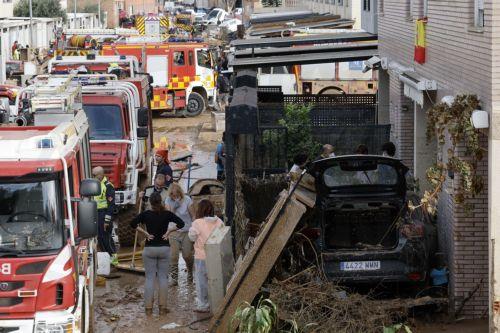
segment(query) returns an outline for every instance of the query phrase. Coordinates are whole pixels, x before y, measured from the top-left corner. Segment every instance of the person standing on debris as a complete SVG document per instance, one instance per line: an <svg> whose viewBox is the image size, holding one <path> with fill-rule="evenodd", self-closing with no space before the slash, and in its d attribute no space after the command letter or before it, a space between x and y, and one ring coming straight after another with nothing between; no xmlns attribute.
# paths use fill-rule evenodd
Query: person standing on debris
<svg viewBox="0 0 500 333"><path fill-rule="evenodd" d="M291 192L305 168L307 164L308 160L308 155L304 153L300 153L295 156L293 160L294 163L287 176L288 179L290 183L289 191Z"/></svg>
<svg viewBox="0 0 500 333"><path fill-rule="evenodd" d="M199 312L206 313L210 311L210 307L208 299L208 279L206 267L206 255L204 247L206 242L211 234L215 229L223 226L224 224L221 219L215 216L213 203L206 199L205 199L198 204L197 213L197 219L193 222L188 234L190 240L194 242L195 274L197 301L197 305L194 311Z"/></svg>
<svg viewBox="0 0 500 333"><path fill-rule="evenodd" d="M217 180L222 181L225 179L225 132L223 132L222 137L222 142L219 143L216 148L215 158L215 162L217 166Z"/></svg>
<svg viewBox="0 0 500 333"><path fill-rule="evenodd" d="M217 98L219 109L221 112L225 112L226 108L229 103L230 82L229 81L227 77L223 74L221 70L219 70L219 71L216 83L217 91Z"/></svg>
<svg viewBox="0 0 500 333"><path fill-rule="evenodd" d="M93 177L101 183L101 194L93 198L97 202L98 222L98 243L102 250L109 253L112 258L112 264L114 265L118 264L115 245L112 237L113 225L112 218L115 208L115 190L113 184L109 181L105 175L103 167L99 166L92 169Z"/></svg>
<svg viewBox="0 0 500 333"><path fill-rule="evenodd" d="M169 236L171 232L184 227L184 222L177 216L171 212L166 210L160 194L155 192L149 198L152 210L147 210L139 214L130 224L132 228L137 230L146 236L145 246L142 254L144 265L146 281L145 282L145 311L147 315L151 315L154 301L155 280L158 276L159 291L158 296L159 314L162 315L168 313L167 303L170 250ZM139 224L143 224L146 228L139 227Z"/></svg>
<svg viewBox="0 0 500 333"><path fill-rule="evenodd" d="M171 247L170 260L170 269L173 285L178 285L178 271L179 253L182 252L182 256L186 264L188 275L188 282L192 281L193 277L193 264L194 260L193 256L194 252L193 244L187 235L192 223L193 217L195 217L195 213L192 199L186 195L179 184L173 182L168 189L168 196L165 202L165 208L175 214L183 220L184 224L183 228L171 233L169 237L169 242Z"/></svg>
<svg viewBox="0 0 500 333"><path fill-rule="evenodd" d="M163 203L168 197L168 191L165 187L165 175L161 173L156 173L153 186L146 187L145 190L140 192L139 195L143 202L143 206L145 210L150 210L151 206L149 200L153 193L158 193L161 195Z"/></svg>
<svg viewBox="0 0 500 333"><path fill-rule="evenodd" d="M324 144L322 148L322 152L321 155L315 160L327 159L325 158L335 157L334 148L331 144Z"/></svg>
<svg viewBox="0 0 500 333"><path fill-rule="evenodd" d="M158 150L155 155L155 159L157 164L156 174L160 173L164 175L165 175L165 187L168 188L173 181L173 171L171 167L170 166L170 162L168 158L168 151L166 150Z"/></svg>

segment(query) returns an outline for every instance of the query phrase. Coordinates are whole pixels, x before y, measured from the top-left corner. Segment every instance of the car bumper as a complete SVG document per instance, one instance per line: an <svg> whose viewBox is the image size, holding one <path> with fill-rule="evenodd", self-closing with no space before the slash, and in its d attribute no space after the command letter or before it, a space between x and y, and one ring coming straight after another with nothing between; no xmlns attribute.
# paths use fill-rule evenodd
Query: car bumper
<svg viewBox="0 0 500 333"><path fill-rule="evenodd" d="M348 283L369 283L392 282L400 282L417 283L425 280L427 272L427 256L422 244L406 242L404 246L399 246L392 250L384 251L348 251L322 252L323 266L324 272L328 278L339 282ZM351 271L341 270L342 262L361 262L364 261L380 261L380 268L375 270L359 270Z"/></svg>

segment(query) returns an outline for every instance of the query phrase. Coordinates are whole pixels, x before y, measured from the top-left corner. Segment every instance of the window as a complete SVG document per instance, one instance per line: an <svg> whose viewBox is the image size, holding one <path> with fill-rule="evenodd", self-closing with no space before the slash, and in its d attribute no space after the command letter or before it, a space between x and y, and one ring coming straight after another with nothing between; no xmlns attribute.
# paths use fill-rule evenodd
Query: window
<svg viewBox="0 0 500 333"><path fill-rule="evenodd" d="M211 64L209 55L207 51L202 50L198 50L197 53L197 62L198 66L204 67L207 68L211 68Z"/></svg>
<svg viewBox="0 0 500 333"><path fill-rule="evenodd" d="M338 4L339 6L343 6L343 0L338 0Z"/></svg>
<svg viewBox="0 0 500 333"><path fill-rule="evenodd" d="M188 56L189 66L192 66L194 62L193 59L193 51L189 51Z"/></svg>
<svg viewBox="0 0 500 333"><path fill-rule="evenodd" d="M484 27L484 0L475 0L474 7L475 11L474 20L474 26L480 28Z"/></svg>
<svg viewBox="0 0 500 333"><path fill-rule="evenodd" d="M184 52L182 51L176 51L173 53L174 59L174 65L177 66L184 66L185 64L185 59Z"/></svg>
<svg viewBox="0 0 500 333"><path fill-rule="evenodd" d="M122 116L122 111L119 105L105 104L101 105L93 104L84 105L84 110L88 118L90 130L90 140L118 140L124 138L124 126Z"/></svg>
<svg viewBox="0 0 500 333"><path fill-rule="evenodd" d="M363 9L364 11L368 11L372 10L370 8L371 4L371 0L363 0Z"/></svg>

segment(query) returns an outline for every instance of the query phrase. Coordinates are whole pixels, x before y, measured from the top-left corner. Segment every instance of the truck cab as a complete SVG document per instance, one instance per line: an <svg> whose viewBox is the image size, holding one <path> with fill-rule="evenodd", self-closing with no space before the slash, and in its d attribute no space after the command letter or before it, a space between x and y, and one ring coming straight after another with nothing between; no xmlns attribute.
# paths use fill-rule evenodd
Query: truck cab
<svg viewBox="0 0 500 333"><path fill-rule="evenodd" d="M152 85L153 97L150 103L150 108L154 111L175 115L196 116L200 114L210 105L214 105L216 100L215 75L213 60L207 44L197 42L138 42L124 43L120 42L102 47L104 55L129 55L136 56L146 72L152 77Z"/></svg>
<svg viewBox="0 0 500 333"><path fill-rule="evenodd" d="M0 127L0 186L0 280L0 327L6 332L90 332L92 324L91 319L94 286L97 225L97 204L90 199L100 193L100 183L90 179L90 156L87 119L84 112L78 108L78 103L71 103L71 117L59 118L60 122L49 126L31 126L14 127L10 126ZM47 87L31 95L32 106L46 106L57 99L60 107L62 101L68 101L66 94L58 90L49 91Z"/></svg>

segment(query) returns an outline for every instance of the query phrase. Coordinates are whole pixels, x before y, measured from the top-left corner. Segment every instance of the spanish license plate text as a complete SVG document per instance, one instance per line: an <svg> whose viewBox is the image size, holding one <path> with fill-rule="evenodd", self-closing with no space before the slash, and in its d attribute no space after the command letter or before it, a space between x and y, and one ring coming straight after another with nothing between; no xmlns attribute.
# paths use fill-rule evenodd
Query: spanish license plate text
<svg viewBox="0 0 500 333"><path fill-rule="evenodd" d="M355 262L341 262L340 265L340 270L345 271L366 271L379 270L380 268L380 261L357 261Z"/></svg>

